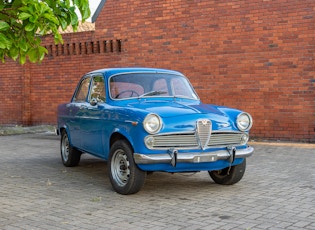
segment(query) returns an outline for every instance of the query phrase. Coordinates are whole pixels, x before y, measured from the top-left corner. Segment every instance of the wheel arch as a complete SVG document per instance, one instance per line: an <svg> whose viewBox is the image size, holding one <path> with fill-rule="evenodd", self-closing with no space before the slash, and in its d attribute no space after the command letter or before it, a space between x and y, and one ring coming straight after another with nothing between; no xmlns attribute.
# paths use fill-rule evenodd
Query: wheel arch
<svg viewBox="0 0 315 230"><path fill-rule="evenodd" d="M71 134L70 136L70 130L66 127L68 126L61 126L63 127L59 127L58 132L61 137L63 131L65 131L67 133L69 142L72 146Z"/></svg>
<svg viewBox="0 0 315 230"><path fill-rule="evenodd" d="M133 152L134 150L132 143L126 136L119 132L115 132L111 135L110 139L109 148L111 148L114 143L119 140L125 140L130 146Z"/></svg>

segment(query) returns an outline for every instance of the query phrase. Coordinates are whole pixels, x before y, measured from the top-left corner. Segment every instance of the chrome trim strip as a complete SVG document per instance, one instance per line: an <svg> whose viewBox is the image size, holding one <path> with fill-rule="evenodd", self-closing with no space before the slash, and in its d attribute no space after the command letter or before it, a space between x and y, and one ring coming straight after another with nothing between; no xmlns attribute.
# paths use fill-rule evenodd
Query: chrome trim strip
<svg viewBox="0 0 315 230"><path fill-rule="evenodd" d="M225 160L229 158L230 154L228 150L226 149L227 150L222 150L211 152L200 152L178 153L177 156L177 163L195 163L210 162L214 162L220 160ZM171 163L172 157L168 154L148 154L134 153L134 159L136 164L145 164L166 163ZM254 151L254 147L249 146L248 147L244 149L240 149L236 150L235 157L236 158L243 158L248 157L252 155Z"/></svg>

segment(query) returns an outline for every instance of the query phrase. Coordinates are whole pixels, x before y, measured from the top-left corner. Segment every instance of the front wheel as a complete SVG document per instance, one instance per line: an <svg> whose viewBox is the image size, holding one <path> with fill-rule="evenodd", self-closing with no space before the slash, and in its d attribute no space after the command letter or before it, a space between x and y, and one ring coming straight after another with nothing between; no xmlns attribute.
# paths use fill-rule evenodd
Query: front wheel
<svg viewBox="0 0 315 230"><path fill-rule="evenodd" d="M80 161L81 155L82 153L78 150L72 147L69 141L68 135L66 131L64 129L61 134L61 141L60 145L61 157L63 164L68 167L73 167L78 165Z"/></svg>
<svg viewBox="0 0 315 230"><path fill-rule="evenodd" d="M242 163L234 166L222 169L223 170L209 171L210 178L211 177L215 183L225 185L231 185L236 183L240 181L242 178L245 172L246 166L246 159L244 159Z"/></svg>
<svg viewBox="0 0 315 230"><path fill-rule="evenodd" d="M135 163L133 157L133 152L128 142L123 140L119 140L114 143L111 147L108 162L108 167L110 179L113 189L118 193L125 195L137 193L141 189L144 184L146 177L146 172L139 169Z"/></svg>

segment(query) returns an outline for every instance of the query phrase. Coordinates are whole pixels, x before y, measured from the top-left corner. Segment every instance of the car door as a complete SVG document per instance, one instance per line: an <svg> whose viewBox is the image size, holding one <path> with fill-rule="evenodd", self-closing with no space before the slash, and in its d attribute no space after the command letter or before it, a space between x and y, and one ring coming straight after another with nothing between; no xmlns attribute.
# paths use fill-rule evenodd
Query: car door
<svg viewBox="0 0 315 230"><path fill-rule="evenodd" d="M81 108L81 113L85 116L81 116L81 122L80 124L82 149L88 152L98 156L102 156L104 151L103 144L103 135L105 126L105 112L106 108L105 99L105 86L104 77L100 74L96 74L92 76L90 88L88 96L88 103L86 103L84 107Z"/></svg>
<svg viewBox="0 0 315 230"><path fill-rule="evenodd" d="M88 97L88 94L90 86L91 76L84 76L78 86L76 91L69 106L71 108L69 108L71 115L71 122L69 125L70 134L72 145L76 147L81 149L82 147L82 140L85 138L82 138L81 125L82 127L82 119L85 115L85 109L88 105L87 101Z"/></svg>

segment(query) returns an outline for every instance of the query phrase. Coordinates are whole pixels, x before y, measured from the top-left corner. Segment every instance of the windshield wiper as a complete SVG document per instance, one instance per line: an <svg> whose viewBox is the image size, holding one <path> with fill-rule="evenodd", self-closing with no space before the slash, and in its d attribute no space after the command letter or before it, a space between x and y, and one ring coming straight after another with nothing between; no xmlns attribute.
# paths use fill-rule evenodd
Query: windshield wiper
<svg viewBox="0 0 315 230"><path fill-rule="evenodd" d="M147 96L154 96L168 93L165 91L151 91L146 93L145 93L139 96L138 98L139 98Z"/></svg>

